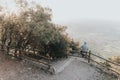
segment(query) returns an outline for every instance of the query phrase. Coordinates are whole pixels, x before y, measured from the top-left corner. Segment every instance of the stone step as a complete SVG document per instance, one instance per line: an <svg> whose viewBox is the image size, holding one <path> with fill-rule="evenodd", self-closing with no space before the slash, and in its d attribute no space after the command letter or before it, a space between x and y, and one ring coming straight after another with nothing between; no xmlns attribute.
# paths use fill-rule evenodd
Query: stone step
<svg viewBox="0 0 120 80"><path fill-rule="evenodd" d="M55 74L57 74L63 71L74 59L75 58L70 58L66 60L58 63L59 64L53 65L55 72Z"/></svg>

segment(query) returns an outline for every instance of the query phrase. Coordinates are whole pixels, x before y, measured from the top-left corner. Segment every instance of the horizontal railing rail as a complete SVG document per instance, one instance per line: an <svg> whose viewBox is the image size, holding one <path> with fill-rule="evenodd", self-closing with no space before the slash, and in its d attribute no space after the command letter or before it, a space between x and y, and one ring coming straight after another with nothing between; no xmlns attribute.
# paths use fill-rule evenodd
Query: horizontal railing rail
<svg viewBox="0 0 120 80"><path fill-rule="evenodd" d="M42 58L48 61L46 62L45 62L38 60L39 63L41 63L45 65L48 65L49 68L51 66L50 62L51 60L52 59L41 55L37 55L37 56ZM21 55L22 58L32 59L31 60L37 61L37 59L32 58L28 57L26 55L24 55L28 53L28 54L32 52L29 52L29 49L28 51L22 50L18 48L13 48L19 50L20 50L22 54ZM6 49L0 49L2 51L6 51L8 50L6 48L8 47L11 48L10 46L3 45L5 46L3 47L7 47L5 48ZM24 54L22 53L26 53ZM0 44L0 46L1 46L1 45ZM14 54L14 53L13 52L13 54Z"/></svg>
<svg viewBox="0 0 120 80"><path fill-rule="evenodd" d="M120 76L120 72L118 72L113 68L107 67L95 60L90 56L94 56L95 57L103 60L116 66L120 67L120 64L113 62L102 57L92 53L91 52L90 50L87 56L88 60L88 62L89 64L91 60L92 61L98 64L99 65L103 66L103 67L108 69L114 72L118 75Z"/></svg>
<svg viewBox="0 0 120 80"><path fill-rule="evenodd" d="M91 55L92 55L99 58L108 62L115 65L120 66L120 64L113 62L102 57L94 54L92 52Z"/></svg>

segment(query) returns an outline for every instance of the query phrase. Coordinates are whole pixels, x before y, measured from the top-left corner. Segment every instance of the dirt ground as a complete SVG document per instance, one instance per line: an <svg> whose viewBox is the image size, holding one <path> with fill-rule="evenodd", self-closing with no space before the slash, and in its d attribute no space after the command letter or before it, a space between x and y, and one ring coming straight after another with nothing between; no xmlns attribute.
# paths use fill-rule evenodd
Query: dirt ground
<svg viewBox="0 0 120 80"><path fill-rule="evenodd" d="M96 68L76 59L71 62L63 71L57 74L53 75L52 75L47 72L44 72L46 71L40 69L40 68L23 61L20 61L15 59L11 59L11 58L6 56L1 53L0 54L0 80L115 80L113 79L109 76L104 75L104 73L102 73Z"/></svg>

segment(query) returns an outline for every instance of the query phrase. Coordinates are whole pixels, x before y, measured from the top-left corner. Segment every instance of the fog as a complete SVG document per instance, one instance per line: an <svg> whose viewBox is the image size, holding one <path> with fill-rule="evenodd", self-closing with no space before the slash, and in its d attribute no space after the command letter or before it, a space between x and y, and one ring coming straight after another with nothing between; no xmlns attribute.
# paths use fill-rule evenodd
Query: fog
<svg viewBox="0 0 120 80"><path fill-rule="evenodd" d="M79 41L81 45L85 40L87 42L90 47L91 50L95 53L97 53L105 57L120 56L120 9L119 11L120 5L119 6L120 1L118 0L33 0L36 2L44 7L48 7L52 9L52 22L54 23L68 26L68 27L67 31L69 36L73 37L76 41ZM6 12L9 11L16 11L17 13L16 5L14 4L14 0L0 0L0 5L4 6L6 10ZM33 1L32 0L28 0L31 1Z"/></svg>
<svg viewBox="0 0 120 80"><path fill-rule="evenodd" d="M88 44L93 53L98 54L106 58L116 56L120 56L120 23L118 22L111 21L99 20L82 20L79 22L74 22L66 23L65 25L69 26L68 27L67 31L69 35L70 36L74 38L75 40L80 42L80 44L84 44L83 43L85 40Z"/></svg>

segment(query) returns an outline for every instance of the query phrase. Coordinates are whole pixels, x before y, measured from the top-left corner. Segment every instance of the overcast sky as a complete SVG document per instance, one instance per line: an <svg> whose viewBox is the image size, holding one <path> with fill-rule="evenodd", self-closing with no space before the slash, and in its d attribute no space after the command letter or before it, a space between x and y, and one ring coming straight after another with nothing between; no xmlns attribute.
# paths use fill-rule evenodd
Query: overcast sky
<svg viewBox="0 0 120 80"><path fill-rule="evenodd" d="M50 6L53 10L53 17L56 22L65 22L78 21L82 19L96 19L107 20L120 21L120 0L41 0L44 5L46 5L46 4Z"/></svg>
<svg viewBox="0 0 120 80"><path fill-rule="evenodd" d="M59 23L63 23L82 20L84 19L89 20L93 19L102 20L103 20L120 21L120 0L37 0L35 1L44 6L48 6L49 7L53 10L53 22ZM13 7L14 3L13 5L12 2L14 0L0 0L0 2L1 4L9 6L10 10L15 10L15 7Z"/></svg>

